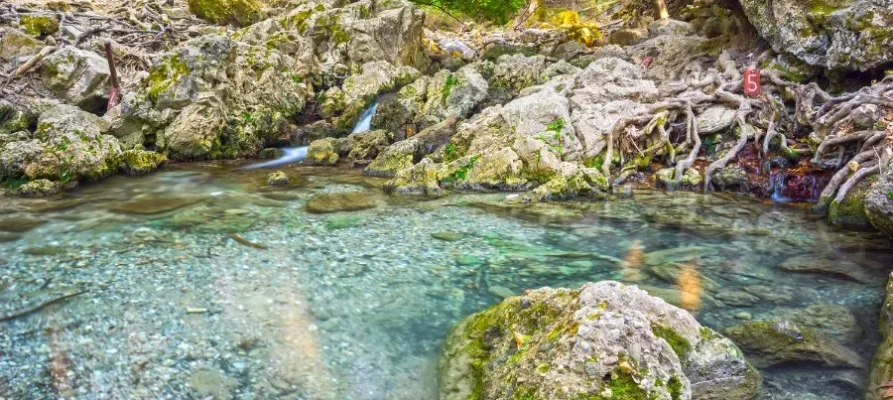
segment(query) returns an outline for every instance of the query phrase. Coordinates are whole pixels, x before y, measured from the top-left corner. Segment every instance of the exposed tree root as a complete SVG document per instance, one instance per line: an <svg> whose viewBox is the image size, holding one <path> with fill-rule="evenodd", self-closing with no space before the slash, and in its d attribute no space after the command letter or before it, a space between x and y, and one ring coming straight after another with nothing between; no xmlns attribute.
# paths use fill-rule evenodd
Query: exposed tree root
<svg viewBox="0 0 893 400"><path fill-rule="evenodd" d="M620 159L651 158L674 167L672 187L680 187L686 171L692 168L702 148L702 142L697 127L697 113L713 105L721 104L737 109L733 126L740 133L736 144L719 159L711 163L704 172L704 190L711 190L712 175L735 159L751 139L758 153L766 158L774 146L790 159L814 152L811 162L821 168L840 168L823 192L818 208L825 209L832 199L842 199L857 182L878 172L876 148L893 139L893 135L879 130L848 131L852 112L864 103L893 109L893 76L855 92L833 96L814 83L802 84L788 81L769 70L761 71L763 91L762 99L748 98L742 94L742 79L728 80L711 68L705 77L667 84L660 99L640 115L624 118L617 122L607 135L607 149L601 169L609 181L616 150ZM795 132L811 132L811 140L819 145L814 150L800 147L792 138ZM619 184L636 168L636 162L626 162L620 170L620 177L612 183ZM684 114L685 133L669 134L668 127ZM676 151L686 155L676 161ZM854 162L862 167L850 170ZM791 104L785 104L783 99L792 99ZM825 157L827 153L835 154L831 159Z"/></svg>

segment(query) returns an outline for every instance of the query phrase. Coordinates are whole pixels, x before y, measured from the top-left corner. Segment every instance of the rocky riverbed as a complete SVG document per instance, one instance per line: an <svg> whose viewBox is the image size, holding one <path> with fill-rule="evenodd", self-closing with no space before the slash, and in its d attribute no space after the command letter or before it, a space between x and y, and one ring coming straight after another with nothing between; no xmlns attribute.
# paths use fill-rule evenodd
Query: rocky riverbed
<svg viewBox="0 0 893 400"><path fill-rule="evenodd" d="M636 192L633 199L610 202L524 205L504 202L504 195L457 194L440 200L416 202L381 195L384 179L365 177L354 170L302 167L285 169L291 186L267 186L267 171L238 171L231 165L211 163L164 169L144 178L117 177L49 199L4 199L0 225L3 271L0 278L4 322L0 323L0 396L7 398L139 398L436 399L438 362L445 337L454 323L507 298L542 286L577 288L591 281L616 280L639 287L691 313L702 324L737 339L736 333L762 321L794 321L802 332L823 337L811 351L771 348L739 337L742 351L762 374L761 399L853 399L862 392L870 356L878 342L877 319L886 267L891 263L891 242L877 235L837 231L809 212L744 198L651 191ZM361 211L312 208L315 197L363 192ZM46 302L68 295L74 296L38 309ZM347 195L340 208L353 207Z"/></svg>

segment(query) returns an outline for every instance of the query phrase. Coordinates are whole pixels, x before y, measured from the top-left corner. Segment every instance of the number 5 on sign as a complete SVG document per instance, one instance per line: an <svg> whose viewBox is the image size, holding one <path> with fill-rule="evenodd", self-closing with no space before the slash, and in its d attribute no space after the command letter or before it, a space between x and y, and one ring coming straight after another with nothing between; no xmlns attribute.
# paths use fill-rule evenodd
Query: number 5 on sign
<svg viewBox="0 0 893 400"><path fill-rule="evenodd" d="M744 79L743 84L744 88L744 94L751 97L755 97L759 96L760 92L760 70L753 68L748 68L744 70Z"/></svg>

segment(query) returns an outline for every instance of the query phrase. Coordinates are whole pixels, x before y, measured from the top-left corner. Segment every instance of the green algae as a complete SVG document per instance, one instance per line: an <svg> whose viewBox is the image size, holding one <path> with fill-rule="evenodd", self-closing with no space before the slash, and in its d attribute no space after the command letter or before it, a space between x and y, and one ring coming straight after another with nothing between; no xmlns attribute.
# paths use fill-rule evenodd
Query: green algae
<svg viewBox="0 0 893 400"><path fill-rule="evenodd" d="M690 342L673 329L664 325L653 323L651 328L654 335L666 341L677 355L680 360L684 360L692 350L692 347Z"/></svg>

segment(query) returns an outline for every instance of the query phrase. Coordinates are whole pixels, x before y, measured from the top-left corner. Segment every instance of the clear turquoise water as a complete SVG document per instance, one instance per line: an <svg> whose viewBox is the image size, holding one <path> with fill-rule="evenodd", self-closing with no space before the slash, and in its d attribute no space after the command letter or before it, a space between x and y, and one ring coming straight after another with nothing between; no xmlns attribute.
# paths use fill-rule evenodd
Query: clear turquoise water
<svg viewBox="0 0 893 400"><path fill-rule="evenodd" d="M77 189L56 200L0 199L0 227L24 232L0 234L0 316L12 315L68 293L87 292L0 324L0 399L154 399L158 398L309 399L436 399L436 362L442 341L452 323L509 295L544 286L580 287L585 282L612 279L642 286L691 311L701 323L719 330L765 314L817 305L844 305L855 319L838 328L841 342L869 359L877 342L876 325L882 290L893 259L891 240L876 235L837 231L807 210L721 195L643 192L628 200L526 206L505 204L501 194L454 194L442 200L419 202L386 198L377 187L383 181L364 177L355 171L293 167L288 171L307 180L298 186L277 192L263 186L268 171L238 171L221 163L175 167L144 178L117 178ZM763 371L766 389L762 399L858 399L865 371L789 365ZM358 212L323 215L307 214L303 204L315 193L362 190L379 201L379 207ZM795 273L778 268L786 260L806 255L835 264L852 263L846 273ZM460 239L448 242L431 236L445 231ZM262 250L233 240L232 235L267 248Z"/></svg>

